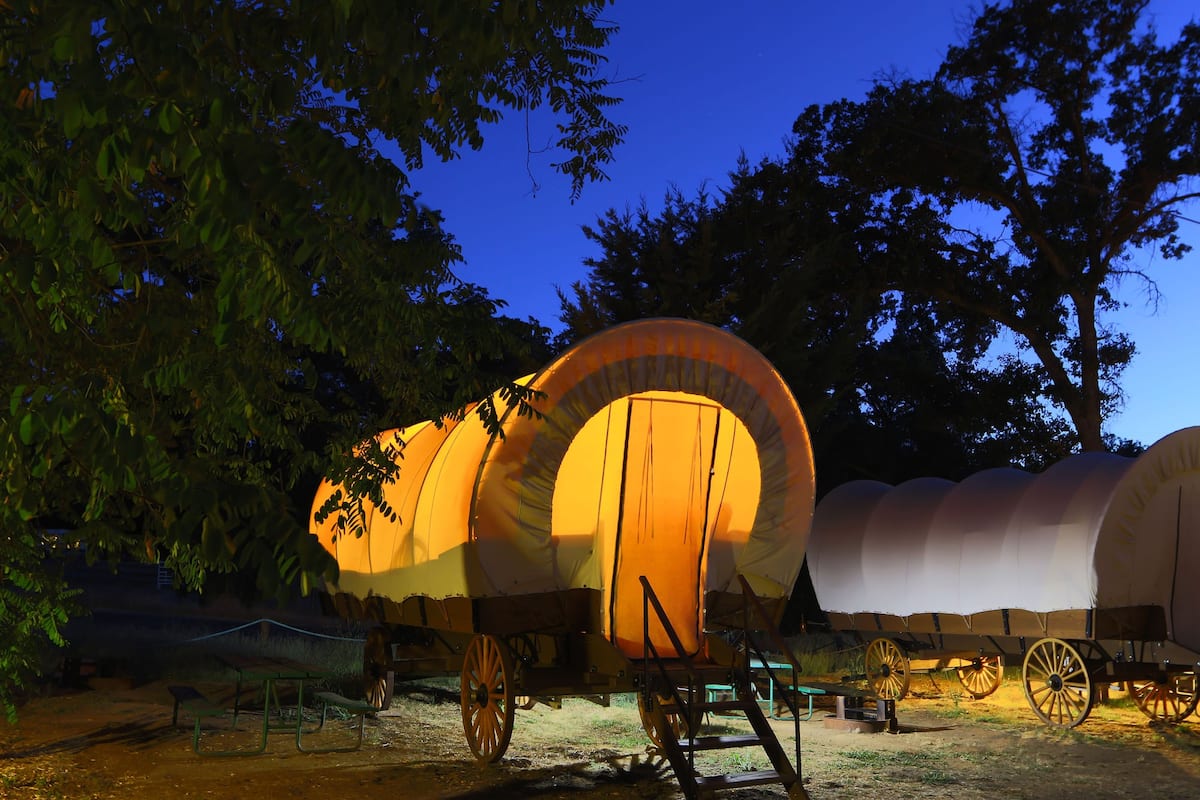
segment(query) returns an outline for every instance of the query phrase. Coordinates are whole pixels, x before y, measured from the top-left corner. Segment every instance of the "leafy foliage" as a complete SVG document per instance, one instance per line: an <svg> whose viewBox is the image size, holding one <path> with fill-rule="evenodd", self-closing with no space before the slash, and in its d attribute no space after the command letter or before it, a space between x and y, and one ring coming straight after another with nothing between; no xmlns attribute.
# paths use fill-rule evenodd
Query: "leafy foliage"
<svg viewBox="0 0 1200 800"><path fill-rule="evenodd" d="M459 249L411 187L410 174L427 157L446 158L481 143L485 124L547 104L559 118L560 170L571 177L574 192L602 173L624 129L608 120L601 50L613 30L597 20L606 0L512 0L478 3L373 0L232 2L91 0L62 5L5 0L0 6L3 114L0 118L0 363L8 413L0 423L0 473L5 483L0 549L5 567L3 663L21 666L34 643L29 625L8 628L20 608L54 642L64 595L40 576L30 546L50 526L95 558L137 557L167 564L188 588L231 573L254 581L258 595L284 593L336 568L307 530L307 506L317 476L328 471L380 481L394 468L378 446L350 454L380 424L452 414L513 377L494 370L532 347L527 324L496 321L497 303L452 275Z"/></svg>
<svg viewBox="0 0 1200 800"><path fill-rule="evenodd" d="M5 537L3 545L4 560L0 564L0 630L5 631L6 639L0 650L0 702L10 723L15 721L17 694L26 686L29 676L38 674L42 667L39 648L29 646L31 642L44 639L55 645L65 644L60 631L71 615L81 611L77 602L79 591L68 587L62 577L61 571L46 566L62 563L51 558L56 547L55 538L32 535L27 531Z"/></svg>
<svg viewBox="0 0 1200 800"><path fill-rule="evenodd" d="M829 178L811 139L797 137L783 159L740 164L719 198L701 190L693 199L673 190L655 214L644 204L634 212L608 211L586 234L600 246L601 255L589 261L589 277L560 294L564 328L559 347L616 322L652 316L683 316L722 326L744 338L768 357L791 387L810 424L821 493L850 479L867 478L894 482L925 473L957 478L1000 463L1040 467L1064 454L1069 446L1063 422L1040 405L1044 392L1039 378L1016 360L994 369L981 363L996 332L891 290L893 277L907 263L930 257L929 240L936 240L942 224L932 210L912 211L904 227L893 230L877 224L873 197L845 179Z"/></svg>
<svg viewBox="0 0 1200 800"><path fill-rule="evenodd" d="M1067 3L1015 0L1007 5L985 5L963 46L951 47L938 73L929 80L895 80L878 85L864 103L843 102L805 115L822 120L837 169L879 196L911 194L912 203L931 202L948 222L938 258L911 265L896 284L965 315L1008 328L1038 363L1053 400L1068 413L1083 449L1105 449L1102 421L1121 403L1120 374L1135 352L1130 337L1106 322L1106 314L1122 306L1114 290L1125 280L1140 280L1154 294L1154 282L1137 266L1146 249L1157 248L1164 258L1179 258L1188 248L1177 236L1179 207L1200 196L1193 186L1200 169L1200 23L1185 25L1177 41L1161 45L1144 16L1145 0L1091 0Z"/></svg>

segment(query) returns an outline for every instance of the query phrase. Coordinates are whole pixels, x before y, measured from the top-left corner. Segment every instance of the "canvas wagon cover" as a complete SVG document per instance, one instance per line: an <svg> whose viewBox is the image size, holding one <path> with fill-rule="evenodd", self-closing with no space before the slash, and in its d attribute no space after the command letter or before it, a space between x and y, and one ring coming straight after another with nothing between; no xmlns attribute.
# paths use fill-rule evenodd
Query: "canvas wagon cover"
<svg viewBox="0 0 1200 800"><path fill-rule="evenodd" d="M828 613L896 615L948 614L967 615L1011 609L1042 613L1073 609L1116 609L1155 605L1165 610L1170 640L1200 652L1200 428L1193 427L1166 436L1136 459L1101 453L1073 455L1038 475L1011 469L986 470L957 483L931 478L916 479L896 486L866 481L851 482L833 490L817 506L807 552L818 603Z"/></svg>
<svg viewBox="0 0 1200 800"><path fill-rule="evenodd" d="M535 402L540 419L507 408L500 421L504 437L489 435L476 415L441 427L428 422L381 434L387 443L404 442L399 479L385 488L385 500L398 513L395 522L368 505L365 536L344 535L331 518L311 528L340 564L339 591L390 598L521 595L576 588L600 589L615 626L621 618L641 632L641 590L633 588L637 574L647 574L673 616L697 618L706 591L737 591L736 574L743 572L763 597L778 598L789 595L803 560L813 509L813 461L806 427L790 390L765 358L742 340L718 328L693 321L657 319L619 325L588 338L523 383L545 396ZM327 480L314 499L314 514L335 489Z"/></svg>

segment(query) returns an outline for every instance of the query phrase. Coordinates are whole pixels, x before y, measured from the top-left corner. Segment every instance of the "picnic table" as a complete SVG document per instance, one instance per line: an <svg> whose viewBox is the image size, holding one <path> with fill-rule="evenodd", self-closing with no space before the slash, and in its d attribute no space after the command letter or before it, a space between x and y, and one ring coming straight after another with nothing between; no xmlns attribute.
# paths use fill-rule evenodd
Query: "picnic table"
<svg viewBox="0 0 1200 800"><path fill-rule="evenodd" d="M332 673L327 669L282 657L270 656L248 656L233 654L217 656L221 662L236 673L236 683L232 726L237 727L237 721L241 708L241 698L244 684L260 684L263 703L263 719L262 738L257 753L265 750L269 734L275 732L295 732L299 748L303 727L304 681L328 678ZM294 682L297 690L295 705L295 724L287 721L287 712L279 697L278 686L280 682ZM281 722L272 725L272 710Z"/></svg>
<svg viewBox="0 0 1200 800"><path fill-rule="evenodd" d="M794 692L798 701L801 697L807 700L807 711L801 710L800 721L810 721L815 714L814 697L832 697L838 700L837 718L854 717L859 707L875 700L871 695L858 689L841 684L808 680L797 680L791 663L784 661L764 661L754 657L750 662L757 702L773 719L782 720L790 718L790 711L775 682L768 675L768 671L774 675L785 691ZM734 691L734 687L727 684L706 684L707 702L713 702ZM851 701L846 705L847 697Z"/></svg>
<svg viewBox="0 0 1200 800"><path fill-rule="evenodd" d="M765 669L769 669L783 685L808 697L808 715L801 719L810 719L813 715L813 705L812 696L826 694L826 690L803 686L794 686L792 664L785 662L765 661L755 658L750 661L751 673L760 673ZM759 705L774 719L786 719L781 710L786 708L786 704L781 697L777 701L775 681L768 679L754 681ZM720 695L731 693L735 688L727 684L708 684L706 688L708 702L714 702Z"/></svg>
<svg viewBox="0 0 1200 800"><path fill-rule="evenodd" d="M773 673L785 689L807 699L807 713L799 718L804 721L811 720L814 715L814 696L838 696L847 694L847 688L839 685L809 681L799 682L793 672L793 664L786 662L762 661L754 658L751 662L752 670L760 671L766 669ZM782 697L777 695L776 681L766 677L755 684L759 693L760 702L774 719L787 719L789 712L787 703Z"/></svg>

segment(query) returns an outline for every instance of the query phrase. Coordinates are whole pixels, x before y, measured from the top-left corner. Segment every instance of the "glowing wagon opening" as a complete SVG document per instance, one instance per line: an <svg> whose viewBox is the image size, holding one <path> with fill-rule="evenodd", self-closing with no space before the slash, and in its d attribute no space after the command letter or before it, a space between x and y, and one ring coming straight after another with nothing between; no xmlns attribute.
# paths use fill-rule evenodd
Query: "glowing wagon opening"
<svg viewBox="0 0 1200 800"><path fill-rule="evenodd" d="M539 394L536 417L501 404L500 435L489 433L477 416L439 426L426 422L381 434L384 445L396 445L400 474L383 492L392 515L367 504L363 537L341 531L332 516L311 529L337 559L341 573L330 594L342 614L425 628L508 635L524 631L600 634L626 656L641 657L643 646L642 574L648 577L689 653L702 649L705 628L739 591L736 575L743 574L758 595L781 610L801 567L812 514L814 485L811 447L802 415L784 381L760 353L733 335L707 324L680 320L647 320L616 326L585 340L523 382ZM314 515L336 488L326 480L314 497ZM660 629L651 625L651 639L662 651L670 649Z"/></svg>

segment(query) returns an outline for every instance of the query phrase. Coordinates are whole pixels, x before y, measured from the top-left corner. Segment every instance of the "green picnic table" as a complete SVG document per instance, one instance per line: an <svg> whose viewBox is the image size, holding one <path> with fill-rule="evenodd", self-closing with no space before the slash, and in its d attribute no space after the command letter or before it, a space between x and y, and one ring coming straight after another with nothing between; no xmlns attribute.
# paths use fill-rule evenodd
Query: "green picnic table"
<svg viewBox="0 0 1200 800"><path fill-rule="evenodd" d="M261 739L256 749L242 752L249 755L265 752L270 733L278 732L295 732L299 748L303 729L304 682L326 678L332 673L327 669L282 657L227 654L218 656L218 660L236 673L236 684L233 715L233 728L237 726L244 684L260 684L263 701L263 718ZM285 709L279 698L278 687L279 682L295 682L297 689L294 724L286 720ZM277 724L272 723L272 710L281 721Z"/></svg>
<svg viewBox="0 0 1200 800"><path fill-rule="evenodd" d="M785 688L807 699L807 713L799 718L803 721L811 720L814 714L814 698L821 696L841 696L866 697L865 693L853 688L838 684L809 681L798 683L793 673L792 665L787 662L764 661L756 658L751 660L750 665L752 671L765 671L768 667ZM777 692L774 680L764 680L765 694L760 689L758 701L773 719L786 719L779 708L787 709L786 704ZM724 691L734 691L732 686L720 684L709 684L706 688L708 701L713 701L718 693Z"/></svg>

